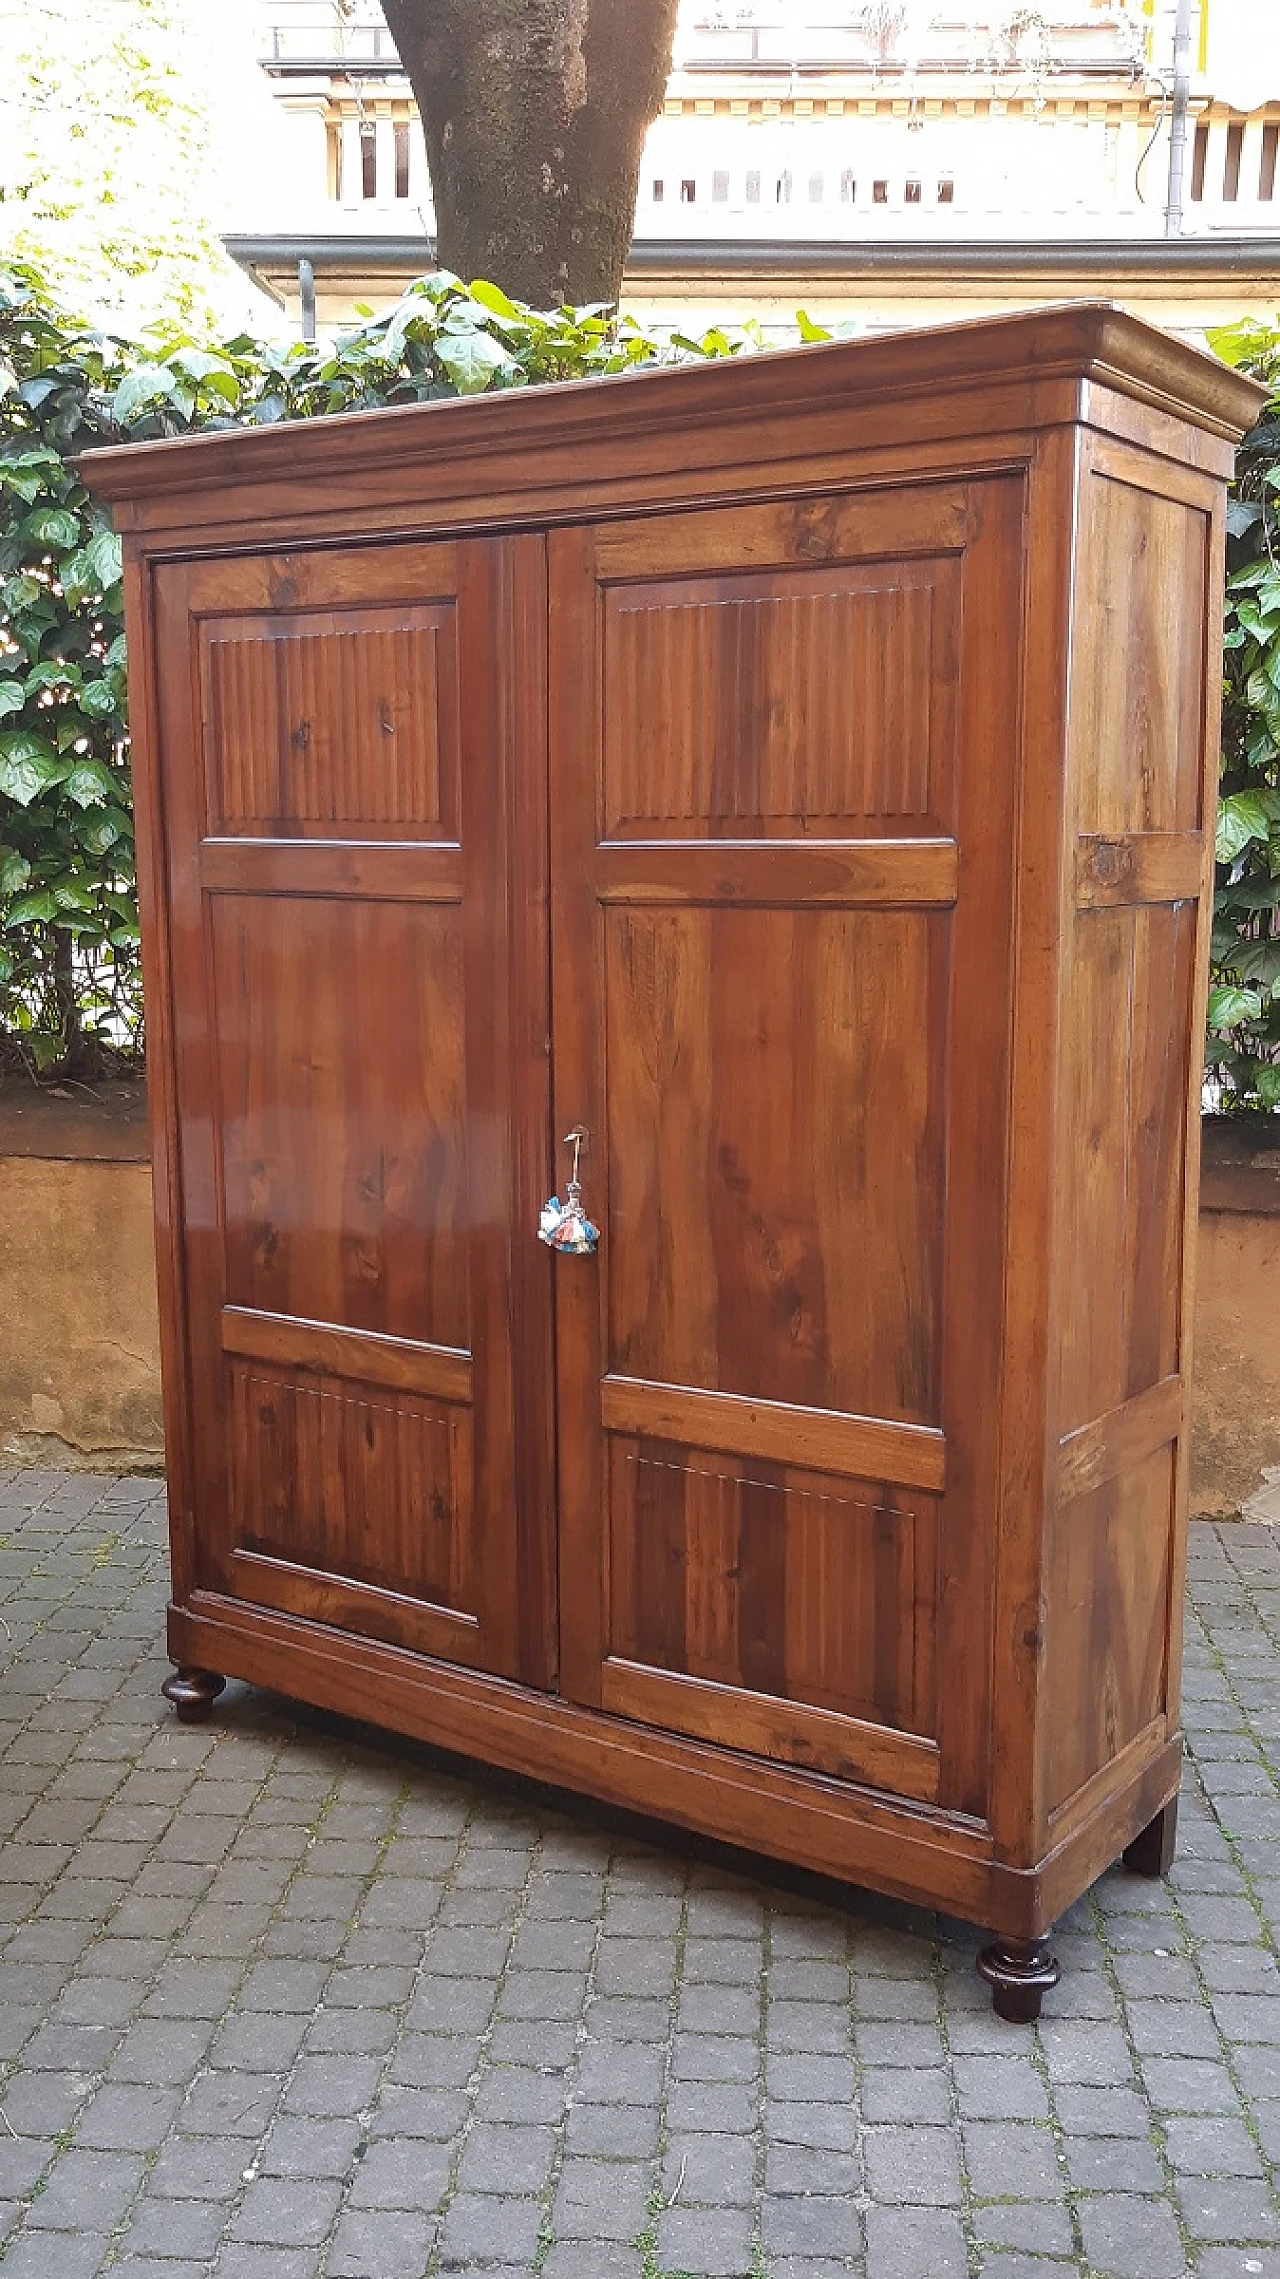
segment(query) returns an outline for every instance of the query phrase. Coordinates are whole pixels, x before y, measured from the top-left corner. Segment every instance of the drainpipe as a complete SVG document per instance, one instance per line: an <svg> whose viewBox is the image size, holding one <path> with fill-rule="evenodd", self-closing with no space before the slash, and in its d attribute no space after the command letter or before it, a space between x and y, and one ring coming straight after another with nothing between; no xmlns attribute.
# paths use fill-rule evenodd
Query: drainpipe
<svg viewBox="0 0 1280 2279"><path fill-rule="evenodd" d="M1191 28L1192 0L1178 0L1175 26L1168 189L1165 219L1165 237L1177 239L1182 233L1187 130L1191 72Z"/></svg>
<svg viewBox="0 0 1280 2279"><path fill-rule="evenodd" d="M316 309L314 267L310 259L303 257L298 261L298 275L302 337L305 342L314 343L316 336Z"/></svg>

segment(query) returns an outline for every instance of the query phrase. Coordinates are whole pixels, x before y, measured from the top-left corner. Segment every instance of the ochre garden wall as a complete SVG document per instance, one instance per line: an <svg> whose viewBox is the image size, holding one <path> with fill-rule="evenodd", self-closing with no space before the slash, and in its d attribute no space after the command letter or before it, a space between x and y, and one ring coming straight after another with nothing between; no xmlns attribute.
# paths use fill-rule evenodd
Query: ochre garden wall
<svg viewBox="0 0 1280 2279"><path fill-rule="evenodd" d="M140 1086L119 1086L98 1097L67 1087L62 1098L10 1084L0 1092L0 1461L101 1470L157 1469L163 1458L158 1331L145 1103Z"/></svg>
<svg viewBox="0 0 1280 2279"><path fill-rule="evenodd" d="M0 1460L77 1468L155 1468L163 1455L148 1153L142 1089L122 1086L100 1098L58 1098L10 1087L0 1097ZM1264 1485L1266 1472L1280 1462L1280 1145L1267 1146L1250 1127L1210 1122L1205 1126L1194 1366L1195 1418L1192 1464L1192 1509L1226 1515L1258 1495L1280 1507L1280 1482Z"/></svg>

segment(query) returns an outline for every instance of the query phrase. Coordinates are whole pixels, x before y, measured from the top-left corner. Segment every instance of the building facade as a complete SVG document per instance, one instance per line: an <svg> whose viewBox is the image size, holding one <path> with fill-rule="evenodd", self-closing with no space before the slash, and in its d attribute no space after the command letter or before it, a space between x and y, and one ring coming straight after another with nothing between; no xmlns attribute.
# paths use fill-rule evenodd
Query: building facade
<svg viewBox="0 0 1280 2279"><path fill-rule="evenodd" d="M645 146L625 301L644 317L686 322L692 305L728 320L752 312L781 327L802 303L816 316L874 327L1104 292L1185 333L1247 313L1271 317L1280 298L1280 9L1275 0L1192 0L1190 96L1181 198L1169 212L1176 0L1046 0L1040 8L967 0L683 0L667 100ZM299 320L309 276L321 327L391 296L429 261L433 216L425 152L411 92L375 0L263 0L260 58L274 97L275 185L267 199L247 180L254 207L226 233L233 252Z"/></svg>

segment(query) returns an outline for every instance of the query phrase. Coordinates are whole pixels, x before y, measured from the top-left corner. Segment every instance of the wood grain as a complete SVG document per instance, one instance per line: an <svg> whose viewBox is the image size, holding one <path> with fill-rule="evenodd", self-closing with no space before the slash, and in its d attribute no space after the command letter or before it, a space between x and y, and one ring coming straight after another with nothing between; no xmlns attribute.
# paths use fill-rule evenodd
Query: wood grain
<svg viewBox="0 0 1280 2279"><path fill-rule="evenodd" d="M421 1393L443 1401L469 1405L472 1397L472 1360L466 1351L310 1321L286 1314L273 1314L227 1305L222 1312L222 1344L224 1352L243 1358L283 1364L293 1369L318 1370L354 1381Z"/></svg>
<svg viewBox="0 0 1280 2279"><path fill-rule="evenodd" d="M812 1466L860 1479L875 1479L935 1491L943 1489L946 1477L946 1442L939 1430L829 1410L645 1380L609 1372L600 1383L600 1413L604 1429L785 1462L802 1450Z"/></svg>
<svg viewBox="0 0 1280 2279"><path fill-rule="evenodd" d="M809 353L109 454L94 464L130 527L128 586L175 1550L171 1648L186 1665L289 1687L305 1698L980 1920L1025 1943L1162 1810L1174 1792L1197 1082L1211 872L1223 477L1258 390L1115 311L1084 308ZM551 1257L535 1233L576 1125L598 1256Z"/></svg>
<svg viewBox="0 0 1280 2279"><path fill-rule="evenodd" d="M1091 909L1196 900L1199 896L1204 856L1203 833L1141 832L1114 837L1084 836L1077 841L1076 896L1079 907Z"/></svg>

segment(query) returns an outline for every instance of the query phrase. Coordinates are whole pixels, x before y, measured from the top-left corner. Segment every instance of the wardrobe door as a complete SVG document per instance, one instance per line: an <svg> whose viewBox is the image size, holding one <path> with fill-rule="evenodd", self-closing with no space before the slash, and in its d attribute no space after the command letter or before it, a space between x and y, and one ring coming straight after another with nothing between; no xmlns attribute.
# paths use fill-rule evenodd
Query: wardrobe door
<svg viewBox="0 0 1280 2279"><path fill-rule="evenodd" d="M190 1391L185 1583L475 1666L549 1684L555 1668L550 1543L549 1261L531 1236L547 1175L545 856L545 558L540 540L272 555L171 567L158 572L159 710L181 1189L185 1362Z"/></svg>
<svg viewBox="0 0 1280 2279"><path fill-rule="evenodd" d="M563 1691L634 1719L978 1812L986 1798L988 1593L995 1477L1009 1004L1010 854L1020 603L1020 482L1002 479L703 511L559 534L551 539L552 934L556 1131L584 1126L580 1180L600 1250L556 1259Z"/></svg>

